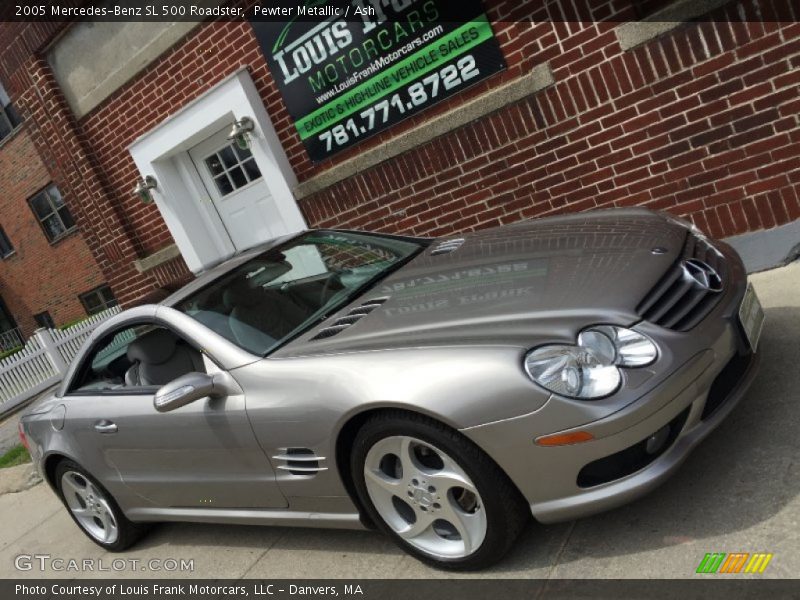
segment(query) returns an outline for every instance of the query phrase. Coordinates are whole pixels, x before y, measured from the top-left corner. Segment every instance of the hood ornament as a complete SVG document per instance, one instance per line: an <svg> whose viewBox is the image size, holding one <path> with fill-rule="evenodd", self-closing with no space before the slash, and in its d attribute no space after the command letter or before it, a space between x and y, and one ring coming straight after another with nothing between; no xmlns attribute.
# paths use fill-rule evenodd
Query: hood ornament
<svg viewBox="0 0 800 600"><path fill-rule="evenodd" d="M697 259L689 259L683 261L681 266L685 277L694 282L696 286L707 291L714 292L720 292L723 286L721 277L713 268L706 263Z"/></svg>

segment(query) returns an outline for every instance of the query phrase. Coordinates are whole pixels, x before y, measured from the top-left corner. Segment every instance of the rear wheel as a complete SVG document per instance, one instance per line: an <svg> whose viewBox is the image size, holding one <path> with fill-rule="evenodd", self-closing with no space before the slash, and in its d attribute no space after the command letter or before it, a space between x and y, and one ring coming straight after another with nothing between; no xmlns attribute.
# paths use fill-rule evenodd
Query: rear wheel
<svg viewBox="0 0 800 600"><path fill-rule="evenodd" d="M64 503L74 521L93 542L110 551L121 551L129 547L139 539L146 529L144 525L135 524L126 518L111 495L107 492L103 486L74 461L64 460L56 466L55 477L58 488Z"/></svg>
<svg viewBox="0 0 800 600"><path fill-rule="evenodd" d="M483 568L499 560L509 549L525 525L529 514L527 506L513 485L488 456L456 431L424 417L393 412L379 415L368 421L356 436L351 465L357 491L371 518L405 550L425 562L441 568L464 570Z"/></svg>

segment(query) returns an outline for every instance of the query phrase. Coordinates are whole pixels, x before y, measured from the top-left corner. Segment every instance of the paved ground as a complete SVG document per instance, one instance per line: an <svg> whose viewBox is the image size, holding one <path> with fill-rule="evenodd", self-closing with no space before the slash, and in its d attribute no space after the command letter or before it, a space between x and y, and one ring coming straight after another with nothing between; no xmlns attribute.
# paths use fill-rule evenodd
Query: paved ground
<svg viewBox="0 0 800 600"><path fill-rule="evenodd" d="M10 416L1 422L0 423L0 456L13 447L19 444L18 428L19 412Z"/></svg>
<svg viewBox="0 0 800 600"><path fill-rule="evenodd" d="M800 454L798 450L800 408L800 261L786 267L752 276L768 316L761 344L763 354L762 369L748 396L726 422L697 449L675 477L655 493L622 509L574 522L551 526L531 525L509 557L492 570L476 575L482 577L584 578L589 577L690 577L706 552L772 552L775 556L763 577L797 577L800 573ZM42 484L26 491L0 496L0 577L82 576L72 573L15 570L15 557L21 554L48 554L54 558L101 559L107 568L114 558L149 560L155 558L193 559L195 577L253 577L276 578L327 577L446 577L450 574L431 570L402 553L377 533L257 527L180 524L161 525L136 547L121 555L108 555L81 535L46 485ZM118 575L127 577L171 575L126 569Z"/></svg>

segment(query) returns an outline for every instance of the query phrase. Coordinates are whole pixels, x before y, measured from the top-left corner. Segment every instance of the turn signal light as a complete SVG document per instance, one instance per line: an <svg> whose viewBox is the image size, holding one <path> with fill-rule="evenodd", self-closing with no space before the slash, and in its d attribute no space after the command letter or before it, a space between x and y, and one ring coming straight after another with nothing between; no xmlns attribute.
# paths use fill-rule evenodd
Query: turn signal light
<svg viewBox="0 0 800 600"><path fill-rule="evenodd" d="M544 446L555 446L575 444L592 440L594 437L591 433L584 431L578 431L562 434L555 434L542 436L534 440L537 445Z"/></svg>

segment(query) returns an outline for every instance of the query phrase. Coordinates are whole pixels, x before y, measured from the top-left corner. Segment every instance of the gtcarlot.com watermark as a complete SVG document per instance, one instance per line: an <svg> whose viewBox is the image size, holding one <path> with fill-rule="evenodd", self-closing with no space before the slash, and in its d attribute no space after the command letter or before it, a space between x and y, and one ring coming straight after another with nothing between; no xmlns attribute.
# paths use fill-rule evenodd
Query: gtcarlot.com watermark
<svg viewBox="0 0 800 600"><path fill-rule="evenodd" d="M194 572L194 559L174 558L153 558L149 559L131 558L116 558L110 559L96 558L74 558L58 557L47 554L18 554L14 560L15 568L20 571L63 572L113 572L138 571L161 572Z"/></svg>

